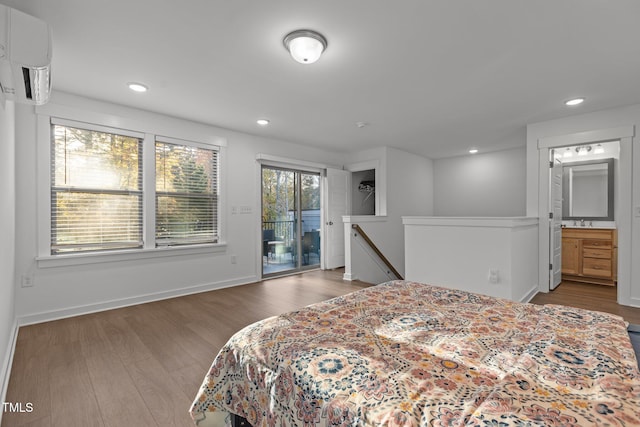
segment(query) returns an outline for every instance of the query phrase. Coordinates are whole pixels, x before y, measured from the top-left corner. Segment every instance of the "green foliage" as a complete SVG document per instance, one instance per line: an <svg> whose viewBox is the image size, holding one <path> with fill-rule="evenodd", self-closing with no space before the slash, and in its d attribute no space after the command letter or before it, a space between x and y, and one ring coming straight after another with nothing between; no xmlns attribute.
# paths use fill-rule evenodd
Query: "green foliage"
<svg viewBox="0 0 640 427"><path fill-rule="evenodd" d="M296 173L292 171L265 167L262 170L262 221L282 221L288 219L288 213L296 208L295 204L296 200L295 193L297 185L297 179L301 179L300 188L300 201L302 210L315 210L320 209L320 179L319 175L300 173Z"/></svg>
<svg viewBox="0 0 640 427"><path fill-rule="evenodd" d="M320 210L320 190L319 185L320 179L319 175L302 174L301 193L301 206L302 210Z"/></svg>
<svg viewBox="0 0 640 427"><path fill-rule="evenodd" d="M263 221L269 221L286 220L289 210L295 208L295 197L294 190L295 178L293 172L278 169L262 168L263 181L262 202L262 215Z"/></svg>
<svg viewBox="0 0 640 427"><path fill-rule="evenodd" d="M214 153L207 150L162 143L156 143L156 187L159 194L157 200L156 239L168 238L178 240L182 237L196 240L203 236L207 238L212 238L215 228L213 212L214 205L217 201L212 182L207 169L213 170Z"/></svg>
<svg viewBox="0 0 640 427"><path fill-rule="evenodd" d="M72 250L68 245L84 245L80 250L100 249L113 242L124 242L122 247L137 246L142 240L138 214L140 210L142 181L140 171L141 141L137 138L63 126L54 125L52 147L53 156L52 181L53 190L52 197L52 242L54 252ZM112 193L100 193L107 190Z"/></svg>

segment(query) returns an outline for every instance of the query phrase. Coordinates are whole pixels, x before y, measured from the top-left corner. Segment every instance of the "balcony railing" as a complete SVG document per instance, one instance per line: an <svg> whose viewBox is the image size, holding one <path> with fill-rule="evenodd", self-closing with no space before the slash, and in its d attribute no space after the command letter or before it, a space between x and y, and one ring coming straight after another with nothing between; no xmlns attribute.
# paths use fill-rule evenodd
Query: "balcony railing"
<svg viewBox="0 0 640 427"><path fill-rule="evenodd" d="M291 220L285 221L263 221L262 227L265 240L277 240L287 242L291 242L294 237L294 229L295 221ZM266 230L273 230L273 233L271 233Z"/></svg>

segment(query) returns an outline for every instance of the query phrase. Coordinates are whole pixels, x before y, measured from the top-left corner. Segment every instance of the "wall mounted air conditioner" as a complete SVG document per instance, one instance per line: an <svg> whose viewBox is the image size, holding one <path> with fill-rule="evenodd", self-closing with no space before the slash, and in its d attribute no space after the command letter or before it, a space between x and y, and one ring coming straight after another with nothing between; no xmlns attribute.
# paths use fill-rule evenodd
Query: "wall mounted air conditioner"
<svg viewBox="0 0 640 427"><path fill-rule="evenodd" d="M52 56L51 35L51 30L48 24L39 19L4 5L0 5L0 100L3 105L5 98L16 102L39 105L46 103L49 98L51 90L51 60Z"/></svg>

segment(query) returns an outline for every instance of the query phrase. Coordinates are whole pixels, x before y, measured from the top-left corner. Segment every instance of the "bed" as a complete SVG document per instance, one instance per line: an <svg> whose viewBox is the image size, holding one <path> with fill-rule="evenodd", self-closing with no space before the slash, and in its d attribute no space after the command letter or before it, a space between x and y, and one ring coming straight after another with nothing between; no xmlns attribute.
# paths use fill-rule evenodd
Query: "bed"
<svg viewBox="0 0 640 427"><path fill-rule="evenodd" d="M247 327L233 336L216 357L190 409L195 424L204 424L217 414L228 413L243 417L251 426L536 426L540 425L581 426L599 425L620 426L640 425L640 371L624 320L618 316L562 306L527 304L407 281L392 281L261 321Z"/></svg>

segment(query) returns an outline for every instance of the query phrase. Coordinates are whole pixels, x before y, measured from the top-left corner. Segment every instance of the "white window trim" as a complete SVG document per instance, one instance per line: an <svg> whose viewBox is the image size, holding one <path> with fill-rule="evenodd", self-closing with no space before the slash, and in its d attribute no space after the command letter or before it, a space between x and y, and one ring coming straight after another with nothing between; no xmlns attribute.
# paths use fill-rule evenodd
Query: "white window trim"
<svg viewBox="0 0 640 427"><path fill-rule="evenodd" d="M146 133L133 131L126 129L122 129L79 121L64 119L52 116L50 118L50 124L76 128L106 133L121 135L139 139L143 139Z"/></svg>
<svg viewBox="0 0 640 427"><path fill-rule="evenodd" d="M260 153L256 154L256 160L260 165L276 167L287 169L294 169L306 172L317 173L323 174L327 167L341 168L336 166L330 166L325 164L300 160Z"/></svg>
<svg viewBox="0 0 640 427"><path fill-rule="evenodd" d="M147 259L167 257L199 255L203 254L222 253L226 252L226 243L218 243L216 244L208 244L181 246L141 249L137 249L97 252L89 252L74 254L70 254L41 256L35 257L39 267L44 268L57 267L112 262L133 261Z"/></svg>
<svg viewBox="0 0 640 427"><path fill-rule="evenodd" d="M140 132L99 124L114 122L107 114L95 124L71 118L63 118L47 114L37 114L36 134L37 146L37 220L38 224L36 260L39 268L45 268L111 262L133 261L143 259L219 253L226 252L226 222L225 213L226 197L224 171L226 141L220 145L169 137L150 132ZM218 201L218 243L155 248L155 157L151 155L143 155L143 211L145 215L143 222L143 248L111 251L104 251L51 255L51 164L50 160L51 150L51 123L102 131L143 138L143 149L145 153L155 153L155 140L196 146L218 151L218 186L219 190Z"/></svg>

